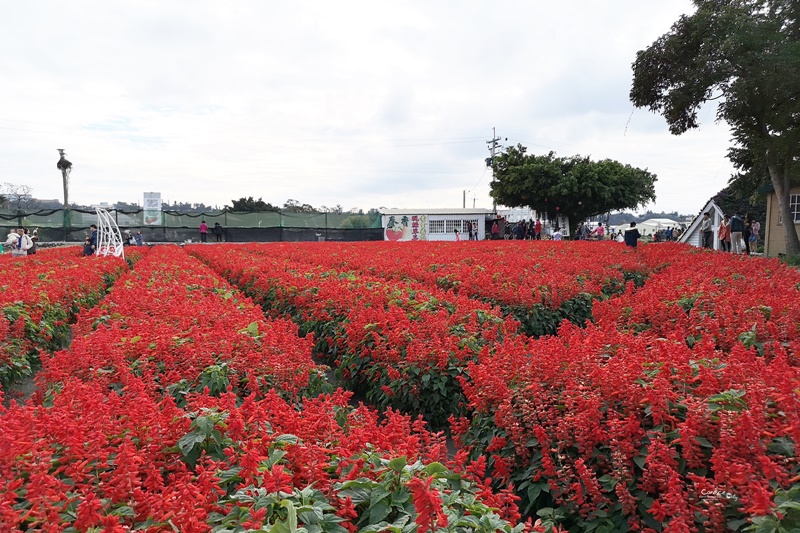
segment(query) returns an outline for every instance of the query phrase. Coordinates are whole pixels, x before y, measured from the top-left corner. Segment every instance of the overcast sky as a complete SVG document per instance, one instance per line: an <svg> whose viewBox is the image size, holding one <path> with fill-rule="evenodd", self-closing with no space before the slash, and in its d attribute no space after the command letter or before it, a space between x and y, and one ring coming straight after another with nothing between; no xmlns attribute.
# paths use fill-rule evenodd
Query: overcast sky
<svg viewBox="0 0 800 533"><path fill-rule="evenodd" d="M681 14L693 11L690 0L432 1L162 1L28 1L3 3L0 13L0 182L31 185L35 198L63 198L56 148L65 148L73 166L69 198L76 203L141 202L143 191L160 191L163 199L221 205L247 195L281 206L289 198L316 206L371 207L461 207L465 189L468 207L490 207L489 186L491 175L484 163L493 126L504 145L521 144L538 154L554 151L560 156L587 155L596 160L610 158L657 174L655 210L697 213L708 198L725 187L733 168L726 158L730 135L726 124L715 124L711 107L701 114L701 128L678 137L671 136L663 119L629 103L634 55L665 33Z"/></svg>

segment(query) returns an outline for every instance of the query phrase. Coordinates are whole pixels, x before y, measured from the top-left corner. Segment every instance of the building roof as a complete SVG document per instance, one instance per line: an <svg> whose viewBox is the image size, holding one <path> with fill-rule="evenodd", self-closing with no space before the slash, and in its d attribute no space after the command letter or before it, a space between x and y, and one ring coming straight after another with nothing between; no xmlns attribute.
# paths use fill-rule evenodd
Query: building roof
<svg viewBox="0 0 800 533"><path fill-rule="evenodd" d="M700 231L703 213L708 212L712 217L712 226L715 232L719 223L723 216L722 210L717 205L712 198L704 206L688 227L682 234L678 241L682 243L687 243L698 247L702 246L702 236ZM714 247L718 246L716 237L714 240Z"/></svg>
<svg viewBox="0 0 800 533"><path fill-rule="evenodd" d="M380 213L383 215L480 215L493 214L496 212L492 209L474 208L465 209L447 208L418 208L416 209L380 209Z"/></svg>

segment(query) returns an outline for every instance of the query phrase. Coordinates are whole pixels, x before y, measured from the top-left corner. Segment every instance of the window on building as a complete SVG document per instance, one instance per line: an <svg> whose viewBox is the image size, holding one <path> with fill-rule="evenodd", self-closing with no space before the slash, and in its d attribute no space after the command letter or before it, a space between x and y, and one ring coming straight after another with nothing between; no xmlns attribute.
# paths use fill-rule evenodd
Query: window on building
<svg viewBox="0 0 800 533"><path fill-rule="evenodd" d="M429 220L429 234L440 234L445 233L445 220Z"/></svg>
<svg viewBox="0 0 800 533"><path fill-rule="evenodd" d="M446 233L452 233L456 230L460 232L462 231L462 220L446 220Z"/></svg>
<svg viewBox="0 0 800 533"><path fill-rule="evenodd" d="M790 212L792 213L792 217L795 224L800 223L800 194L790 194Z"/></svg>

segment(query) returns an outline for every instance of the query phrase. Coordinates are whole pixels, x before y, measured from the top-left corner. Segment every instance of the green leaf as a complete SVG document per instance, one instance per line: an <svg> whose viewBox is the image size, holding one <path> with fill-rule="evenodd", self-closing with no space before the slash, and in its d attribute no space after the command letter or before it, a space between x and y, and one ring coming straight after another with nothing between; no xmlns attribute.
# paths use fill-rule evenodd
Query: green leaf
<svg viewBox="0 0 800 533"><path fill-rule="evenodd" d="M389 460L388 465L390 469L398 473L402 472L407 464L407 458L404 456Z"/></svg>
<svg viewBox="0 0 800 533"><path fill-rule="evenodd" d="M695 440L703 447L709 448L713 448L713 446L711 442L706 438L701 436L695 436Z"/></svg>
<svg viewBox="0 0 800 533"><path fill-rule="evenodd" d="M391 510L390 506L383 500L369 507L369 523L375 524L384 520L389 514Z"/></svg>
<svg viewBox="0 0 800 533"><path fill-rule="evenodd" d="M299 439L297 436L290 434L282 434L276 438L274 442L277 444L289 444L293 445L298 443Z"/></svg>
<svg viewBox="0 0 800 533"><path fill-rule="evenodd" d="M206 440L206 436L195 432L190 432L182 437L177 444L181 451L184 456L188 456L197 444L200 444Z"/></svg>
<svg viewBox="0 0 800 533"><path fill-rule="evenodd" d="M432 462L425 467L425 471L429 476L433 476L440 473L447 472L447 468L439 462Z"/></svg>

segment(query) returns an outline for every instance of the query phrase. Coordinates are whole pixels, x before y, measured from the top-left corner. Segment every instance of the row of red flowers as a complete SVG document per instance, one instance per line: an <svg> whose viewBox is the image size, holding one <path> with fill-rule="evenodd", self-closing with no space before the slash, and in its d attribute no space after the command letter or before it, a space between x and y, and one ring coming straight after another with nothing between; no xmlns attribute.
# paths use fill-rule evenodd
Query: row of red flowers
<svg viewBox="0 0 800 533"><path fill-rule="evenodd" d="M59 348L67 340L69 324L80 309L96 304L102 296L107 286L128 267L124 260L116 258L83 258L77 248L42 249L40 253L23 258L13 257L9 254L0 255L0 277L3 281L0 287L0 321L0 388L31 374L31 365L37 363L39 352Z"/></svg>
<svg viewBox="0 0 800 533"><path fill-rule="evenodd" d="M679 247L646 246L643 255L662 256L642 288L631 285L623 294L594 304L593 317L597 324L582 330L565 324L557 337L505 343L490 356L470 367L463 384L474 412L472 420L458 423L464 445L474 447L473 453L489 454L493 472L518 486L526 507L551 506L570 518L564 521L582 530L737 531L756 525L763 528L797 525L798 517L790 502L800 496L800 470L797 445L800 440L800 315L800 272L781 263Z"/></svg>
<svg viewBox="0 0 800 533"><path fill-rule="evenodd" d="M743 529L749 524L792 519L785 503L800 491L797 444L800 433L798 374L798 273L776 262L730 256L677 245L647 246L635 253L616 246L591 243L572 250L622 265L634 254L642 265L643 287L630 281L622 294L595 302L592 315L598 324L585 330L564 325L557 337L532 340L507 334L471 364L461 378L471 407L471 419L455 420L455 430L474 457L486 456L493 476L517 487L529 511L549 512L552 520L582 530L722 531ZM306 323L330 324L368 314L368 324L390 324L398 319L388 304L354 296L353 280L380 289L369 276L346 272L355 264L369 265L380 250L346 245L334 261L323 257L337 248L275 246L241 252L231 247L216 260L218 269L231 273L248 288L256 288L273 307L289 311ZM482 244L457 246L425 244L397 247L394 279L422 278L412 258L432 254L442 265L459 261L465 250L480 255ZM355 359L363 352L363 366L374 366L372 346L345 343ZM520 244L530 254L552 254L552 245ZM327 343L338 348L352 330L336 330ZM421 352L434 372L437 351ZM488 271L492 265L471 263L474 271ZM396 334L387 348L405 342ZM429 279L422 290L433 290L436 281ZM326 266L316 269L306 265L316 262ZM394 375L401 387L406 378ZM396 366L403 361L387 357Z"/></svg>
<svg viewBox="0 0 800 533"><path fill-rule="evenodd" d="M119 280L101 306L80 315L71 348L45 360L36 397L25 405L0 410L0 527L5 531L237 531L256 530L291 531L302 525L309 531L354 531L357 527L430 529L443 526L481 531L520 531L492 510L498 509L512 521L519 516L509 491L493 492L482 477L482 463L468 464L463 454L451 465L463 473L453 473L435 460L445 459L443 436L427 432L422 424L388 410L381 420L373 410L348 406L349 394L340 391L311 399L320 370L310 359L310 342L296 337L296 327L286 320L266 320L251 301L174 246L152 250L133 271Z"/></svg>
<svg viewBox="0 0 800 533"><path fill-rule="evenodd" d="M463 411L463 395L457 379L469 361L475 361L480 353L516 331L517 327L513 319L503 319L499 310L481 302L409 281L397 281L350 273L342 273L278 257L271 245L251 245L246 247L227 246L223 254L215 247L192 246L189 250L245 288L249 295L273 311L290 313L301 326L301 332L315 334L317 351L336 365L339 376L380 408L391 407L410 413L419 414L436 427L444 426L449 416Z"/></svg>
<svg viewBox="0 0 800 533"><path fill-rule="evenodd" d="M394 243L329 243L317 246L306 244L274 244L274 253L280 257L345 272L351 271L392 280L415 281L499 306L507 316L512 316L519 321L522 332L532 336L555 334L560 321L567 319L579 325L590 318L592 298L601 298L624 290L626 281L632 280L639 284L653 271L663 266L664 257L654 257L648 253L620 253L620 247L582 241L566 245L551 241L523 241L501 242L484 241L479 243L454 243L418 242L411 246L398 246Z"/></svg>

